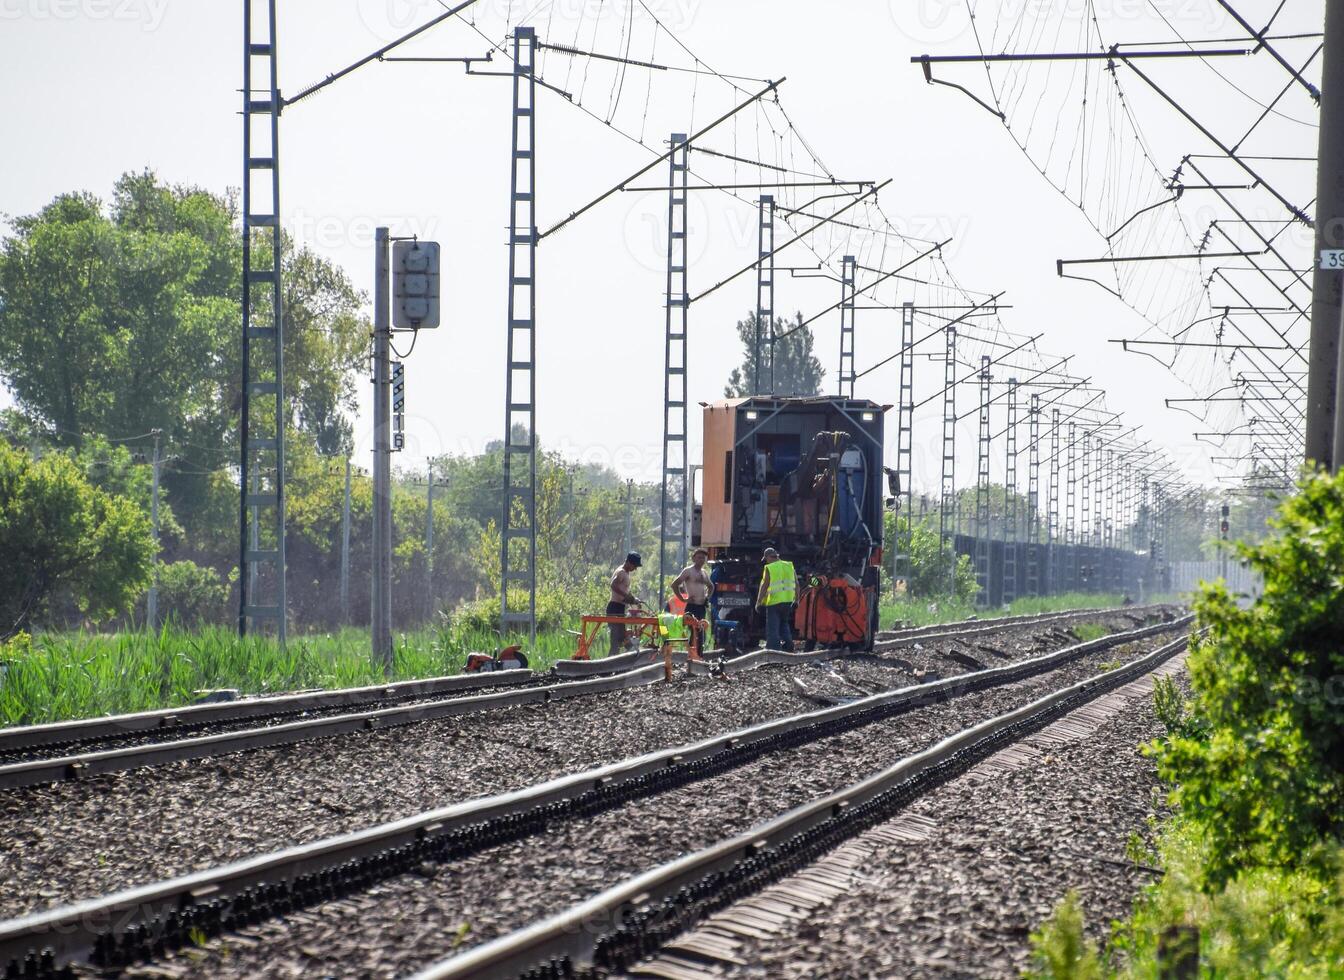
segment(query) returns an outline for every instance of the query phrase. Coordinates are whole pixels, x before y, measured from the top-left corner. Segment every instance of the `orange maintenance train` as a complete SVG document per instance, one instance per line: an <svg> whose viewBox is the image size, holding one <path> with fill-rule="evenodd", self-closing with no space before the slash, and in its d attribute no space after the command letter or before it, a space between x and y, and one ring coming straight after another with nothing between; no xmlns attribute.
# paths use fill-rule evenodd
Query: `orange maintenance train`
<svg viewBox="0 0 1344 980"><path fill-rule="evenodd" d="M871 649L877 628L877 601L881 591L882 533L887 488L883 464L884 406L868 400L834 397L755 397L705 404L702 503L697 507L694 540L710 551L714 586L712 613L716 643L729 651L753 649L765 636L765 617L756 604L767 546L794 565L796 584L793 637L808 649L826 645Z"/></svg>

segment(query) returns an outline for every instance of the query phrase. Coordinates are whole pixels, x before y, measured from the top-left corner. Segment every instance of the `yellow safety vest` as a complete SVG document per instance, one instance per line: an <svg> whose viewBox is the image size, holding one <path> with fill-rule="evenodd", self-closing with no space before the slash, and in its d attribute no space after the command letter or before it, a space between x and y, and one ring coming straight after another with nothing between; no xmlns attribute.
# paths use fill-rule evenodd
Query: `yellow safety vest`
<svg viewBox="0 0 1344 980"><path fill-rule="evenodd" d="M658 616L660 633L663 638L671 640L680 640L686 638L689 631L681 614L671 613L660 613Z"/></svg>
<svg viewBox="0 0 1344 980"><path fill-rule="evenodd" d="M792 603L796 600L796 576L792 562L784 560L778 560L767 565L765 569L769 576L769 580L765 600L765 605Z"/></svg>

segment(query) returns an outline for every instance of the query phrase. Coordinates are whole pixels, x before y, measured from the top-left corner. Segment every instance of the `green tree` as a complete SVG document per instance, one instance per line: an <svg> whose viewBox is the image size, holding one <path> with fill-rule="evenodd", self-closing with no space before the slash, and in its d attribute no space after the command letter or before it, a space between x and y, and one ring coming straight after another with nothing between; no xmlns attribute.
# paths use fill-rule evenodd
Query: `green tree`
<svg viewBox="0 0 1344 980"><path fill-rule="evenodd" d="M771 392L770 346L768 333L763 330L759 351L756 343L757 315L753 313L735 326L743 347L743 363L731 372L725 390L726 397L743 397L756 394L799 395L820 395L825 372L814 352L814 339L810 327L804 326L802 314L798 312L791 323L775 317L773 331L776 338L774 346L774 384ZM759 359L760 392L752 390Z"/></svg>
<svg viewBox="0 0 1344 980"><path fill-rule="evenodd" d="M48 444L77 446L92 433L123 441L159 428L167 454L162 483L187 534L167 547L181 547L179 556L219 564L236 538L237 505L227 506L227 468L237 460L236 431L241 395L238 324L241 245L235 200L190 187L169 187L149 171L125 174L115 186L109 207L88 193L64 194L35 214L15 219L13 234L0 243L0 378L13 394L26 425L7 419L2 424L12 441L24 427ZM283 253L287 427L326 454L341 455L349 450L357 380L369 328L359 312L365 300L339 268L286 240Z"/></svg>
<svg viewBox="0 0 1344 980"><path fill-rule="evenodd" d="M884 541L888 550L895 550L899 545L898 531L911 527L910 548L910 572L907 582L907 594L914 598L951 598L966 600L973 598L978 590L973 563L967 555L953 556L949 542L946 548L941 547L936 517L921 519L889 511L884 514ZM955 556L955 575L948 566Z"/></svg>
<svg viewBox="0 0 1344 980"><path fill-rule="evenodd" d="M55 451L35 460L28 452L0 442L0 553L5 556L0 565L0 639L49 618L67 606L92 619L106 619L126 612L149 582L155 550L147 515L132 500L106 492L90 483L78 462L68 454Z"/></svg>

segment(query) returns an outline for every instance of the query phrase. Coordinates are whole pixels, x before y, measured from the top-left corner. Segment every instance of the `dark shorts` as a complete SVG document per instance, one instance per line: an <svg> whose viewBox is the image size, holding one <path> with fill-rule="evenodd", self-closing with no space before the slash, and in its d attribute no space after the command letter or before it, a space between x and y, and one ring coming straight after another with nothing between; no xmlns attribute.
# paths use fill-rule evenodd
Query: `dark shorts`
<svg viewBox="0 0 1344 980"><path fill-rule="evenodd" d="M609 623L610 639L609 655L615 655L621 652L626 637L627 627L625 623ZM606 608L606 615L610 617L626 617L626 609L625 604L611 601Z"/></svg>
<svg viewBox="0 0 1344 980"><path fill-rule="evenodd" d="M685 608L685 612L699 619L707 619L707 603L691 603L687 602Z"/></svg>

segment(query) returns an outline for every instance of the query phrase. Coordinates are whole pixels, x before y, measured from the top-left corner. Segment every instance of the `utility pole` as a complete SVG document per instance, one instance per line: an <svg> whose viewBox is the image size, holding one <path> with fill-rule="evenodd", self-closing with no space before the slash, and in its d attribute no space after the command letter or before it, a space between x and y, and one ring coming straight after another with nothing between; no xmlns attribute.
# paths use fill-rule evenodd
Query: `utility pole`
<svg viewBox="0 0 1344 980"><path fill-rule="evenodd" d="M625 530L624 547L627 554L633 551L633 530L632 526L633 510L633 479L627 479L625 501Z"/></svg>
<svg viewBox="0 0 1344 980"><path fill-rule="evenodd" d="M342 535L340 581L340 592L341 626L349 624L349 595L350 573L349 557L350 549L351 494L351 460L347 457L345 464L345 474L342 516Z"/></svg>
<svg viewBox="0 0 1344 980"><path fill-rule="evenodd" d="M693 463L688 465L684 517L684 560L689 561L692 545L694 517L694 490L696 473L703 470L703 465Z"/></svg>
<svg viewBox="0 0 1344 980"><path fill-rule="evenodd" d="M1226 583L1228 572L1228 541L1230 527L1229 523L1230 509L1228 502L1224 501L1221 506L1220 513L1220 542L1219 546L1220 564L1220 577Z"/></svg>
<svg viewBox="0 0 1344 980"><path fill-rule="evenodd" d="M151 509L152 531L154 546L154 561L151 584L147 595L146 614L147 628L152 631L157 629L157 613L160 543L159 493L160 478L161 450L161 429L153 429L152 433L154 440L152 464L152 482Z"/></svg>
<svg viewBox="0 0 1344 980"><path fill-rule="evenodd" d="M390 364L389 229L380 225L375 235L374 324L373 348L374 362L373 397L374 435L373 460L373 512L371 578L371 641L373 662L389 674L392 666L391 599L391 495L390 472L391 451L390 416Z"/></svg>
<svg viewBox="0 0 1344 980"><path fill-rule="evenodd" d="M1344 435L1337 424L1340 406L1337 382L1344 345L1340 345L1341 319L1341 268L1324 268L1322 251L1344 249L1344 118L1344 5L1326 3L1322 55L1322 77L1319 124L1312 309L1309 351L1305 457L1335 472L1344 452Z"/></svg>
<svg viewBox="0 0 1344 980"><path fill-rule="evenodd" d="M425 538L426 560L426 614L427 620L432 618L434 593L432 581L433 577L433 564L434 530L433 519L434 485L433 458L427 456L427 509Z"/></svg>

